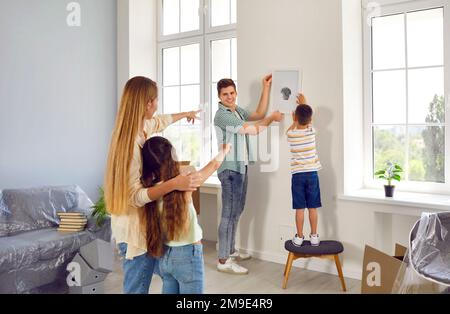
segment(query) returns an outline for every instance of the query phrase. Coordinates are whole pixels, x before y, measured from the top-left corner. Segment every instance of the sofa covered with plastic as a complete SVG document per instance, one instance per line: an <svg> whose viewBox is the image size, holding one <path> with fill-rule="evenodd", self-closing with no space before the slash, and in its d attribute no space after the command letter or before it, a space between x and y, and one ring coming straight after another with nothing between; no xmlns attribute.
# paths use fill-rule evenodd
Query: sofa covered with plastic
<svg viewBox="0 0 450 314"><path fill-rule="evenodd" d="M66 186L64 187L44 187L28 189L13 189L0 191L0 293L44 293L48 290L52 293L65 292L69 289L64 283L68 273L66 269L67 265L79 251L80 247L98 238L109 242L111 237L110 219L106 219L101 227L97 226L96 219L91 216L93 203L79 186ZM88 219L88 223L84 231L73 233L61 233L56 230L60 222L56 212L75 212L85 212Z"/></svg>
<svg viewBox="0 0 450 314"><path fill-rule="evenodd" d="M434 214L424 213L421 218L415 225L410 234L409 247L403 263L397 276L392 293L400 293L404 294L417 293L450 293L450 212L443 212Z"/></svg>

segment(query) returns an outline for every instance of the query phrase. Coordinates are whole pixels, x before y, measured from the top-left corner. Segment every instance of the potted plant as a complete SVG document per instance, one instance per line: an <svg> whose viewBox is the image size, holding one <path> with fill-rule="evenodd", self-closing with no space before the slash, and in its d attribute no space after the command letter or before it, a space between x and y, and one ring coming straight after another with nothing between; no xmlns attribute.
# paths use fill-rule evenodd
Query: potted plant
<svg viewBox="0 0 450 314"><path fill-rule="evenodd" d="M385 196L388 197L393 197L395 187L396 186L392 185L392 181L395 180L399 182L401 181L401 173L403 173L403 169L402 168L399 164L388 161L385 168L380 170L375 173L376 178L387 180L388 184L384 186L385 190Z"/></svg>
<svg viewBox="0 0 450 314"><path fill-rule="evenodd" d="M102 187L100 187L99 190L99 198L97 202L91 207L93 209L92 216L92 217L96 218L96 223L98 227L101 227L105 219L108 215L106 208L104 197L104 191Z"/></svg>

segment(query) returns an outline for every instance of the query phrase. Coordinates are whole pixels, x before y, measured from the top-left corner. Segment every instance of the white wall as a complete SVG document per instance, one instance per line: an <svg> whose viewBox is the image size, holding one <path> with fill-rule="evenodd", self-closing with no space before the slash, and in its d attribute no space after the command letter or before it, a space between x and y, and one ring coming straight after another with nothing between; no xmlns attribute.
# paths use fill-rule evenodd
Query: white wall
<svg viewBox="0 0 450 314"><path fill-rule="evenodd" d="M116 111L117 69L116 58L116 0L77 0L81 7L81 27L69 27L65 21L69 13L65 8L70 1L50 0L1 0L0 8L0 189L52 185L79 184L95 201L98 186L102 185L108 146Z"/></svg>
<svg viewBox="0 0 450 314"><path fill-rule="evenodd" d="M344 192L344 164L350 172L352 164L344 163L344 109L348 114L356 104L362 107L362 102L361 61L360 1L344 1L344 15L347 22L343 25L342 0L238 0L238 56L240 105L254 110L260 93L260 81L265 73L269 73L272 69L298 67L303 69L303 89L315 110L315 125L318 131L318 146L320 158L324 168L320 173L323 207L320 211L319 233L322 239L333 239L342 241L345 248L343 259L345 276L360 278L364 246L368 244L392 252L394 242L406 243L409 230L416 217L391 216L387 214L376 214L380 206L359 203L338 201L336 197ZM280 158L281 164L279 170L273 173L261 173L258 166L251 168L246 210L240 222L238 245L261 258L285 264L286 255L281 237L293 236L295 232L294 213L291 209L290 174L288 164L288 151L284 133L289 123L284 122L281 137ZM324 261L312 261L307 268L323 271L335 272L334 266ZM305 234L309 234L309 222L305 221ZM358 116L362 113L361 109L353 114ZM346 34L341 33L344 26ZM353 79L348 75L357 75ZM355 61L348 65L349 60Z"/></svg>
<svg viewBox="0 0 450 314"><path fill-rule="evenodd" d="M129 79L135 76L145 76L157 81L157 0L118 0L117 8L118 20L118 43L117 47L118 53L118 98L120 99L124 86Z"/></svg>

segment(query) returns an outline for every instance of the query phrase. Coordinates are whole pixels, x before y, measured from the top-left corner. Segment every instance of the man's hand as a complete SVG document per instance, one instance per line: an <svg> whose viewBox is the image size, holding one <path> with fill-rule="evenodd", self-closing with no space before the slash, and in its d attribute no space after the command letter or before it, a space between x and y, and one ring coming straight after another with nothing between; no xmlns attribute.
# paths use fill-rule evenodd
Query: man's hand
<svg viewBox="0 0 450 314"><path fill-rule="evenodd" d="M303 105L307 104L307 100L305 96L303 95L305 94L300 93L299 95L298 93L297 100L297 104L299 105Z"/></svg>
<svg viewBox="0 0 450 314"><path fill-rule="evenodd" d="M266 76L263 79L263 87L266 88L270 88L272 84L272 74L270 74Z"/></svg>
<svg viewBox="0 0 450 314"><path fill-rule="evenodd" d="M199 111L194 111L188 112L187 111L186 116L188 123L196 124L195 123L196 120L200 120L200 117L198 116L197 115L203 111L201 110L197 110Z"/></svg>
<svg viewBox="0 0 450 314"><path fill-rule="evenodd" d="M284 113L283 115L280 111L276 111L271 114L271 118L273 121L280 122L284 119Z"/></svg>

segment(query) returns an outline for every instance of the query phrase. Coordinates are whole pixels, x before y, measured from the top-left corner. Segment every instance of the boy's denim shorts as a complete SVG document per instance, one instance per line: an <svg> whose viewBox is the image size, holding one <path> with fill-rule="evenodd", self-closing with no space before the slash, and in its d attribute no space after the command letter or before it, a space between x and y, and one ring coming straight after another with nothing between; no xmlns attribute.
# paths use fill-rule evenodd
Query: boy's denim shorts
<svg viewBox="0 0 450 314"><path fill-rule="evenodd" d="M292 176L292 188L293 210L300 210L310 208L318 208L322 207L321 201L321 197L319 181L319 177L317 172L309 172L305 173L299 173Z"/></svg>

